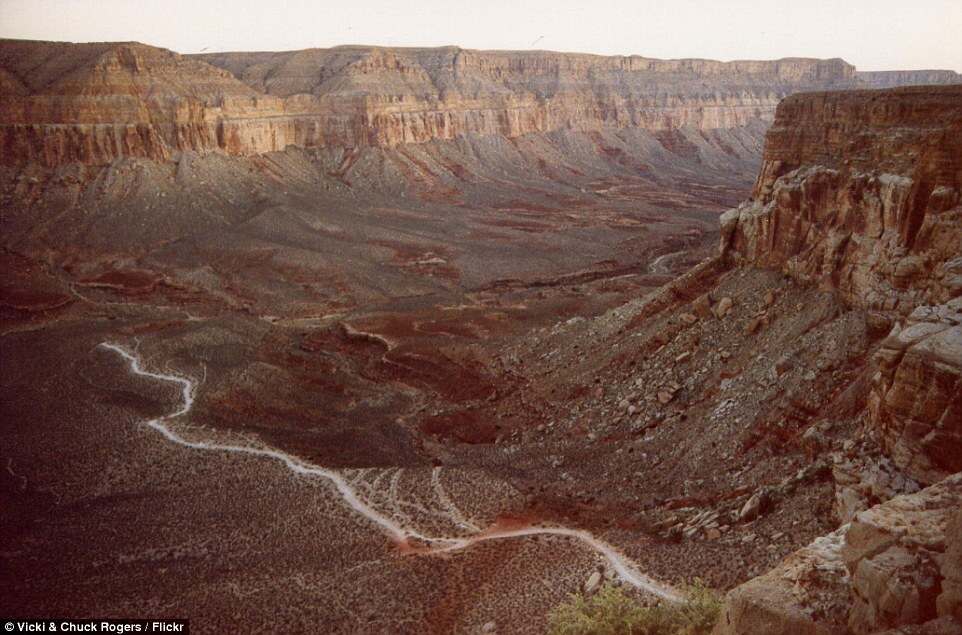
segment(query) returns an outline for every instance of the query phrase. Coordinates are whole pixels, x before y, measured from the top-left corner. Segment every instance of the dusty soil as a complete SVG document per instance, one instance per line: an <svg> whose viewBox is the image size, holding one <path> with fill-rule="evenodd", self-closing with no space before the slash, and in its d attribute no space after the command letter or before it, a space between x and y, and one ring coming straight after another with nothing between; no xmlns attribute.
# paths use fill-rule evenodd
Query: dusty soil
<svg viewBox="0 0 962 635"><path fill-rule="evenodd" d="M179 447L142 423L178 407L176 388L130 374L123 360L97 345L110 340L138 353L150 370L187 375L197 382L194 408L171 424L193 439L278 448L304 462L339 470L381 514L431 535L459 536L498 527L545 523L589 530L630 557L638 568L669 585L699 575L724 589L826 529L824 480L806 481L754 524L733 524L720 539L665 540L660 525L708 507L728 513L757 488L807 464L793 440L801 426L751 439L749 431L796 402L809 385L759 389L781 339L833 327L800 324L791 303L826 301L773 277L720 272L702 286L719 285L736 300L726 320L677 326L688 298L650 316L641 299L714 252L717 213L747 192L747 180L666 182L625 175L571 187L528 180L520 187L463 185L456 190L460 205L438 201L439 183L401 198L364 181L365 172L349 171L351 187L309 173L326 160L296 152L239 162L213 156L191 162L192 177L165 175L163 166L140 161L112 167L114 183L139 175L125 198L94 180L74 197L93 206L85 218L57 185L9 176L2 302L4 508L15 510L3 529L3 593L16 615L190 615L199 631L262 630L353 632L470 632L493 620L499 632L541 632L547 613L600 567L614 577L611 563L574 538L538 535L490 540L448 554L425 554L418 545L399 546L348 507L325 480L295 475L276 461ZM777 294L761 360L734 345L767 289ZM684 386L665 407L645 400L668 377ZM717 419L718 401L751 394ZM821 399L838 388L827 382L810 384ZM625 399L639 406L629 417L618 404ZM843 362L841 380L858 379ZM673 362L683 349L693 353L683 364Z"/></svg>

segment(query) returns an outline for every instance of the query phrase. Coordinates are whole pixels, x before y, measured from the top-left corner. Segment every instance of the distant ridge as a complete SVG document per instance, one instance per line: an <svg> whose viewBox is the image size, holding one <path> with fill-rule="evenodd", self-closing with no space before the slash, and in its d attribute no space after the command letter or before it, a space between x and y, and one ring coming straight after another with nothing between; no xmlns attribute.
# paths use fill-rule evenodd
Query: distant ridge
<svg viewBox="0 0 962 635"><path fill-rule="evenodd" d="M958 75L937 71L858 74L845 60L794 58L765 61L660 60L637 56L606 56L538 51L476 51L452 46L437 48L398 48L355 46L282 52L246 52L185 55L135 42L77 44L0 39L0 87L5 97L0 109L0 163L57 165L74 162L102 165L124 156L166 160L183 151L252 155L294 147L352 148L369 146L392 147L468 137L516 137L557 132L638 129L660 134L679 129L707 132L767 127L781 98L799 92L918 82L945 82Z"/></svg>

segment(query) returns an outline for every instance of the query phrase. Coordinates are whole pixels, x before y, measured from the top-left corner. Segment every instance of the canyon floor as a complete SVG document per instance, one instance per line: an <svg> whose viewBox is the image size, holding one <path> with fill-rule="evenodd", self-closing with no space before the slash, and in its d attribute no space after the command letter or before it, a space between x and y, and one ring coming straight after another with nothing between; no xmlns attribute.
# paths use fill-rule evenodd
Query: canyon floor
<svg viewBox="0 0 962 635"><path fill-rule="evenodd" d="M611 458L613 445L599 447L559 411L592 401L608 362L564 378L545 377L543 345L560 329L579 330L562 344L566 355L599 361L586 328L609 325L611 312L659 287L717 249L717 214L745 196L749 176L691 175L691 182L626 176L564 184L522 173L502 182L450 192L439 202L437 181L396 195L328 173L326 159L295 150L247 160L185 156L178 168L133 159L91 179L25 171L7 175L3 285L3 407L9 441L2 478L5 509L14 510L3 530L6 604L18 615L190 615L201 631L227 628L309 630L321 622L333 632L467 632L494 621L502 632L541 632L548 612L600 568L614 578L622 565L642 575L653 570L666 593L701 567L675 571L649 548L654 536L635 531L639 501L583 502L584 492L599 490L597 466ZM334 470L372 512L413 536L398 536L351 507L330 480L264 456L185 447L146 424L182 406L181 386L161 378L135 375L125 359L104 342L136 355L148 372L191 378L193 407L168 423L183 440L281 452L295 462ZM624 478L648 493L638 465L624 465ZM586 536L543 533L542 527L591 531ZM725 566L728 585L746 577ZM617 550L614 562L591 540ZM207 204L208 214L184 213Z"/></svg>
<svg viewBox="0 0 962 635"><path fill-rule="evenodd" d="M787 632L874 632L913 620L957 617L960 547L945 527L960 505L962 322L959 87L796 94L792 92L856 85L854 68L837 59L728 63L421 49L358 49L213 56L210 63L139 44L69 45L4 41L0 171L0 413L3 421L0 475L0 591L4 612L25 617L189 617L197 632L542 633L558 603L609 580L643 603L675 599L697 578L731 598L718 633ZM896 510L892 541L867 547L843 567L831 545L871 534L866 519L891 502ZM808 546L831 546L786 572ZM899 593L874 593L890 579Z"/></svg>

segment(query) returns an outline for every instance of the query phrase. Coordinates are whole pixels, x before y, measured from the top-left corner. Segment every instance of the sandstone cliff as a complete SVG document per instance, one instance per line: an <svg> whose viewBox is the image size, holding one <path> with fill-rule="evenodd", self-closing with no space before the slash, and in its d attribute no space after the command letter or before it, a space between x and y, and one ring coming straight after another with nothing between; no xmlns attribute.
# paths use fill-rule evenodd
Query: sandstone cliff
<svg viewBox="0 0 962 635"><path fill-rule="evenodd" d="M962 284L952 260L960 255L962 209L959 205L962 186L962 86L797 95L783 101L766 139L762 167L751 200L723 216L723 250L738 261L759 265L783 267L799 280L829 283L843 292L850 303L872 309L897 309L906 315L921 303L940 303L962 294Z"/></svg>
<svg viewBox="0 0 962 635"><path fill-rule="evenodd" d="M752 123L770 124L777 102L791 93L828 89L957 81L952 72L926 71L857 74L845 61L792 58L769 61L660 60L636 56L603 56L535 51L477 51L458 48L388 48L353 46L274 53L221 53L187 56L137 43L76 44L7 40L0 42L0 90L5 96L0 111L0 162L8 164L81 162L102 165L121 155L165 160L180 150L222 150L240 156L298 147L394 146L475 135L515 137L532 133L636 128L658 132L684 128L706 131L740 128Z"/></svg>
<svg viewBox="0 0 962 635"><path fill-rule="evenodd" d="M255 92L225 71L165 50L136 43L87 44L5 41L0 44L0 65L4 68L0 83L5 97L0 104L0 162L8 164L39 163L50 166L76 161L91 164L103 164L123 155L167 160L177 150L217 148L219 143L212 117L225 103L258 101Z"/></svg>
<svg viewBox="0 0 962 635"><path fill-rule="evenodd" d="M885 632L889 629L926 624L923 630L893 632L936 633L958 633L953 622L960 614L958 583L960 574L959 549L959 510L962 505L962 475L956 475L916 494L900 496L860 514L854 521L789 556L773 570L731 591L714 635L752 635L757 633L804 635L864 634Z"/></svg>
<svg viewBox="0 0 962 635"><path fill-rule="evenodd" d="M723 215L722 257L744 266L779 269L797 281L834 290L849 305L863 312L872 329L890 329L870 360L865 430L904 479L933 486L920 494L898 498L859 514L858 506L839 515L852 522L785 559L775 570L730 592L720 633L872 633L899 626L929 624L918 632L955 632L950 620L958 616L958 555L950 527L956 527L962 462L962 176L962 86L795 95L782 102L766 141L762 167L751 200ZM837 483L839 509L852 492ZM868 497L882 497L877 482ZM846 462L837 455L836 472Z"/></svg>
<svg viewBox="0 0 962 635"><path fill-rule="evenodd" d="M856 71L856 78L860 86L867 88L873 88L878 89L912 85L935 85L958 84L962 83L962 75L954 71L948 70L916 70L912 71Z"/></svg>
<svg viewBox="0 0 962 635"><path fill-rule="evenodd" d="M907 322L898 320L879 354L879 369L869 402L877 428L897 464L920 481L930 483L962 466L962 318L959 314L962 277L962 86L792 96L782 104L767 138L762 169L751 200L723 215L723 253L739 262L782 269L800 281L819 283L835 288L854 306L909 315Z"/></svg>
<svg viewBox="0 0 962 635"><path fill-rule="evenodd" d="M227 69L258 90L286 98L287 113L295 117L278 133L297 145L393 145L476 134L514 136L565 129L592 130L604 127L667 130L684 126L705 130L739 127L755 119L770 120L775 105L783 96L800 90L852 84L854 68L840 60L787 59L768 62L718 62L706 60L658 60L639 57L607 57L546 52L471 51L453 47L437 49L391 49L368 47L342 47L281 53L206 55L202 59ZM319 126L305 129L306 121L321 121ZM242 148L250 151L245 138L237 135Z"/></svg>
<svg viewBox="0 0 962 635"><path fill-rule="evenodd" d="M279 53L232 53L186 56L136 43L74 45L42 42L6 41L0 43L0 87L5 95L0 112L0 162L10 164L41 162L50 166L76 161L101 165L123 155L165 160L180 150L217 151L246 155L298 147L333 147L392 146L472 136L517 137L532 133L635 128L658 132L684 128L705 131L732 129L760 122L767 125L779 100L792 92L854 85L854 68L840 60L787 59L772 61L661 60L542 52L484 52L451 47L435 49L393 49L370 47L343 47Z"/></svg>

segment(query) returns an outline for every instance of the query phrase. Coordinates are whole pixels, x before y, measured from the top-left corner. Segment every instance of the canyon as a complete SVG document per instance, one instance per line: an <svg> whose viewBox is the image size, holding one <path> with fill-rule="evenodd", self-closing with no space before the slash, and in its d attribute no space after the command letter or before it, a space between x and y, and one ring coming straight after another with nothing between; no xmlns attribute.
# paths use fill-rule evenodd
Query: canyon
<svg viewBox="0 0 962 635"><path fill-rule="evenodd" d="M136 43L75 45L4 41L4 61L3 162L39 162L51 166L73 161L102 165L122 156L168 159L176 152L221 150L236 156L283 150L287 146L328 148L391 147L471 136L516 136L565 130L587 132L607 128L663 132L688 127L704 131L735 129L756 121L768 122L779 99L794 91L855 85L854 68L840 60L787 59L770 62L715 62L704 60L661 60L536 52L489 52L458 49L385 49L373 47L345 47L277 53L232 53L186 56Z"/></svg>
<svg viewBox="0 0 962 635"><path fill-rule="evenodd" d="M618 584L639 604L676 600L695 577L725 596L716 635L735 633L959 633L962 420L962 86L953 71L861 72L840 59L714 62L554 53L351 46L296 51L183 55L138 43L77 44L0 40L0 338L4 451L1 595L17 615L189 615L197 631L464 632L540 633L566 596Z"/></svg>
<svg viewBox="0 0 962 635"><path fill-rule="evenodd" d="M873 376L863 388L862 432L872 439L883 462L893 466L890 475L915 484L885 492L874 478L852 479L851 459L864 462L865 456L835 455L836 508L842 527L789 557L767 574L732 591L719 633L788 632L823 633L872 633L916 626L918 633L954 632L960 607L952 586L960 565L954 544L960 536L954 527L962 517L962 300L955 281L962 243L962 90L913 87L877 92L819 94L791 97L783 102L767 139L763 165L750 201L722 215L722 254L748 267L776 267L798 282L832 289L848 306L865 312L866 321L887 334L875 346L866 368ZM873 498L881 503L866 510Z"/></svg>

